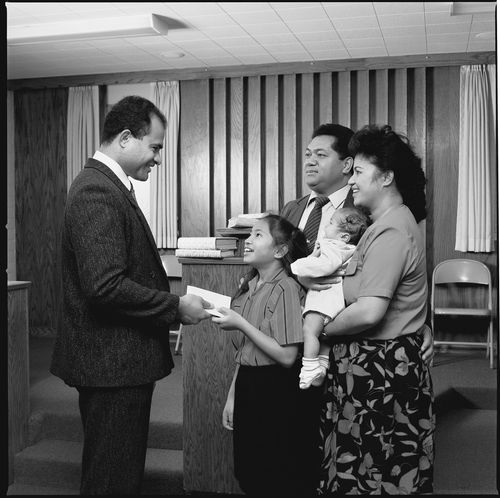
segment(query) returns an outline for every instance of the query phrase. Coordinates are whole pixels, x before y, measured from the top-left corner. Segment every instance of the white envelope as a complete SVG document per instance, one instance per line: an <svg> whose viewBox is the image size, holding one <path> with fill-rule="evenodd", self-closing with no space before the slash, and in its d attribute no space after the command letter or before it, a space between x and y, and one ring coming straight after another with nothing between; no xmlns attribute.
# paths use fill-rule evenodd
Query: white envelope
<svg viewBox="0 0 500 498"><path fill-rule="evenodd" d="M230 308L231 297L217 293L193 286L188 285L186 290L186 294L193 294L201 297L205 300L213 304L215 308L223 307ZM211 314L218 317L224 316L219 312L214 309L207 309L206 311Z"/></svg>

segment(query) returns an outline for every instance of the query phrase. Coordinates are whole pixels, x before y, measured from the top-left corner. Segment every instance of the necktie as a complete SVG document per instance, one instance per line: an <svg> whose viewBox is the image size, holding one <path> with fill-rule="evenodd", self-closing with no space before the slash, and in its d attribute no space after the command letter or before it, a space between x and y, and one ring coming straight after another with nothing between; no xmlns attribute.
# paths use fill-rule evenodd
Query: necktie
<svg viewBox="0 0 500 498"><path fill-rule="evenodd" d="M309 251L312 252L317 238L319 226L321 221L322 209L325 204L329 202L329 198L325 196L319 196L315 198L314 197L315 205L308 218L305 226L303 231L306 237L308 244Z"/></svg>
<svg viewBox="0 0 500 498"><path fill-rule="evenodd" d="M137 202L137 200L135 194L134 188L132 183L131 182L130 192L135 201Z"/></svg>

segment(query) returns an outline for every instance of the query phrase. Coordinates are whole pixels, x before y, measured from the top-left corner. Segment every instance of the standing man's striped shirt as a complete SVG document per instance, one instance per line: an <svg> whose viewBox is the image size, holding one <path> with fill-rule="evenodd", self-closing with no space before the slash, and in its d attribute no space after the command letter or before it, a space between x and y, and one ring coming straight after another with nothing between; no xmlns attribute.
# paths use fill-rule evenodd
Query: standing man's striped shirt
<svg viewBox="0 0 500 498"><path fill-rule="evenodd" d="M251 324L265 334L273 338L281 345L303 343L302 320L302 306L305 296L305 292L295 279L287 275L283 268L268 281L264 282L257 290L258 275L249 282L249 290L232 301L231 308L240 314ZM235 361L241 365L254 366L259 366L276 364L277 363L260 349L241 332L237 332L233 339L233 344L237 350L235 354Z"/></svg>

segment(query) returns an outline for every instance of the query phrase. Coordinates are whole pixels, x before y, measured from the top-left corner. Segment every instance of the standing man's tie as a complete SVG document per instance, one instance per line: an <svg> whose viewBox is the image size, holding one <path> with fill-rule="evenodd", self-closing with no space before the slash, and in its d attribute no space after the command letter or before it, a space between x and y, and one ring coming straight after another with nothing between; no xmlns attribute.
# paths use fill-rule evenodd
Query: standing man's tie
<svg viewBox="0 0 500 498"><path fill-rule="evenodd" d="M135 195L135 191L132 183L131 182L130 192L135 201L137 202L137 200Z"/></svg>
<svg viewBox="0 0 500 498"><path fill-rule="evenodd" d="M322 211L323 206L331 200L325 196L319 196L315 198L314 197L315 205L307 220L306 224L303 230L307 240L308 244L309 252L311 252L314 248L318 233L319 226L321 221Z"/></svg>

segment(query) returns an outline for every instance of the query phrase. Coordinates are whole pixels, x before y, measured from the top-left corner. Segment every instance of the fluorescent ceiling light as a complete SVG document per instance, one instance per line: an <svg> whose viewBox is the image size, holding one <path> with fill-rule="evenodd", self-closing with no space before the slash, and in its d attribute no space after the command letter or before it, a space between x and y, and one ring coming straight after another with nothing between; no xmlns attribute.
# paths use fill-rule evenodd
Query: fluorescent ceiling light
<svg viewBox="0 0 500 498"><path fill-rule="evenodd" d="M451 2L450 13L451 16L462 15L469 15L478 14L493 13L495 9L496 2Z"/></svg>
<svg viewBox="0 0 500 498"><path fill-rule="evenodd" d="M156 35L165 35L169 32L165 17L154 14L149 15L125 16L121 17L78 20L73 21L50 23L42 23L34 25L20 25L8 27L7 34L7 45L20 45L45 42L64 41L74 41L94 39Z"/></svg>

